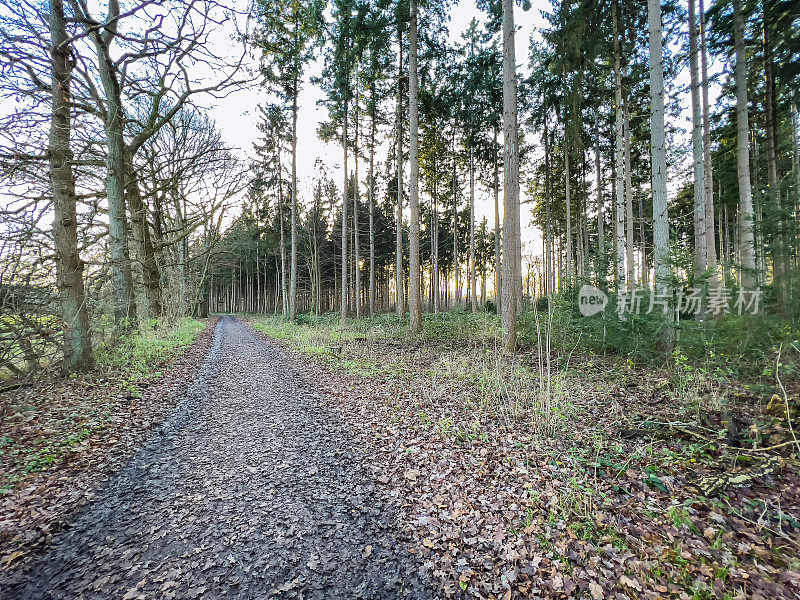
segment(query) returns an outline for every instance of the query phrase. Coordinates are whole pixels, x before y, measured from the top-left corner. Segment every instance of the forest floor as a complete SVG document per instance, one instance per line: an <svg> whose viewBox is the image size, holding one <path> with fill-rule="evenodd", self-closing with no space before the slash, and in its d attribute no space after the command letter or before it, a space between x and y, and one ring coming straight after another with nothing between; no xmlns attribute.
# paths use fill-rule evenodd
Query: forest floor
<svg viewBox="0 0 800 600"><path fill-rule="evenodd" d="M97 368L89 374L64 379L58 373L43 373L21 387L0 394L0 577L24 568L30 559L68 525L73 515L92 500L154 428L165 419L183 396L211 342L211 334L217 319L203 323L188 318L174 326L154 330L96 349Z"/></svg>
<svg viewBox="0 0 800 600"><path fill-rule="evenodd" d="M415 338L391 318L354 321L343 328L330 318L295 325L273 318L253 318L255 327L286 344L296 370L309 374L315 388L334 399L354 430L373 448L370 467L376 479L403 498L403 520L413 539L412 551L421 557L440 597L467 598L761 598L800 598L800 479L782 403L765 407L751 387L739 383L713 384L696 369L672 370L639 367L621 358L551 354L551 377L543 376L538 353L529 349L512 356L500 352L496 320L462 315L426 316L424 334ZM724 421L733 417L738 425L739 448L730 448ZM788 389L789 401L796 405L798 389Z"/></svg>
<svg viewBox="0 0 800 600"><path fill-rule="evenodd" d="M290 368L280 348L233 317L223 317L215 328L209 350L178 405L92 501L74 516L70 527L55 537L48 549L5 578L1 588L4 597L38 600L46 598L237 598L313 598L339 600L383 598L430 598L418 556L403 550L410 545L395 532L397 496L374 480L366 469L365 448L329 406Z"/></svg>
<svg viewBox="0 0 800 600"><path fill-rule="evenodd" d="M786 402L768 404L743 383L712 384L700 371L644 368L619 358L552 354L550 375L532 348L511 355L500 350L497 319L456 313L426 317L424 335L412 337L394 317L355 320L342 328L335 319L308 319L296 325L279 318L222 319L172 362L140 360L137 378L119 364L88 378L46 381L3 397L2 500L0 507L0 596L15 598L504 598L800 598L800 479L794 445L782 407L792 410L798 390L788 385ZM171 346L173 355L192 341L185 336ZM729 434L731 421L737 424L737 441Z"/></svg>

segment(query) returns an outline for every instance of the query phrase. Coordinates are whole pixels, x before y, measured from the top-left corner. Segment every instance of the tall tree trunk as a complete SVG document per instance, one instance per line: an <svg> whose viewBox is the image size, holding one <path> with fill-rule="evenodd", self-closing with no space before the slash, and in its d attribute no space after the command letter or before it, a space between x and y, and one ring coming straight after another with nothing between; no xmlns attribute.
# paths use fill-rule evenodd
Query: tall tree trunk
<svg viewBox="0 0 800 600"><path fill-rule="evenodd" d="M564 147L564 173L565 195L566 231L566 262L567 278L570 286L573 282L574 274L572 212L571 178L570 167L570 143L569 136L565 134ZM564 127L566 133L567 127L567 114L565 108L564 117Z"/></svg>
<svg viewBox="0 0 800 600"><path fill-rule="evenodd" d="M431 233L431 291L433 311L436 313L440 312L439 295L439 280L440 276L439 265L439 254L438 237L439 233L438 208L438 192L437 183L438 177L436 157L434 153L433 168L433 191L432 196Z"/></svg>
<svg viewBox="0 0 800 600"><path fill-rule="evenodd" d="M495 226L494 231L495 269L495 298L497 314L501 314L502 310L501 294L502 286L501 238L501 230L499 214L499 152L496 152L494 159L493 179L494 211L494 222ZM497 138L497 130L493 130L493 147L495 150L499 148Z"/></svg>
<svg viewBox="0 0 800 600"><path fill-rule="evenodd" d="M142 265L142 279L146 297L148 318L156 318L161 316L163 312L163 300L161 284L161 277L158 266L155 248L153 244L147 219L147 210L141 195L138 181L132 161L132 157L128 154L126 158L126 197L130 210L132 227L137 244Z"/></svg>
<svg viewBox="0 0 800 600"><path fill-rule="evenodd" d="M633 209L633 197L631 151L631 134L630 130L628 100L627 95L623 107L623 150L625 194L626 236L626 264L627 268L626 283L629 289L633 289L635 282L635 242L634 238L635 220Z"/></svg>
<svg viewBox="0 0 800 600"><path fill-rule="evenodd" d="M551 192L550 169L550 137L547 118L548 114L547 108L545 107L544 134L545 184L545 247L546 291L548 296L553 294L554 290L553 257L553 246L551 216Z"/></svg>
<svg viewBox="0 0 800 600"><path fill-rule="evenodd" d="M179 280L180 298L178 304L179 311L184 314L191 308L189 304L189 283L188 260L188 236L186 220L184 216L186 212L181 205L181 201L178 190L174 185L169 194L175 211L176 227L180 235L180 239L175 250L176 254L175 260L177 268L177 276ZM156 206L158 207L160 203L156 198ZM154 190L157 186L157 182L154 182ZM160 210L156 213L159 214Z"/></svg>
<svg viewBox="0 0 800 600"><path fill-rule="evenodd" d="M714 219L715 215L713 193L713 168L711 150L708 80L708 65L704 0L698 0L700 24L700 47L703 120L704 179L706 243L707 247L707 264L711 272L711 280L716 282L717 253L714 232L715 228Z"/></svg>
<svg viewBox="0 0 800 600"><path fill-rule="evenodd" d="M798 139L798 111L796 102L793 101L791 105L792 150L792 166L793 184L794 200L792 204L794 221L800 220L800 143ZM800 268L800 248L794 243L794 269Z"/></svg>
<svg viewBox="0 0 800 600"><path fill-rule="evenodd" d="M354 163L353 217L354 255L354 261L353 265L354 275L354 298L356 318L361 318L361 290L360 244L359 235L359 211L358 207L359 199L359 175L358 171L359 161L359 117L358 86L356 83L356 91L354 113L354 151L353 155Z"/></svg>
<svg viewBox="0 0 800 600"><path fill-rule="evenodd" d="M455 285L454 288L454 299L456 303L460 303L460 261L458 243L458 198L457 167L455 134L456 126L454 122L451 139L451 143L453 162L452 167L452 195L453 199L452 204L453 242L453 253Z"/></svg>
<svg viewBox="0 0 800 600"><path fill-rule="evenodd" d="M289 313L289 309L287 281L286 273L287 269L285 236L284 231L283 203L282 166L282 162L280 156L280 149L277 153L278 177L278 214L280 230L280 279L282 303L282 316L286 317Z"/></svg>
<svg viewBox="0 0 800 600"><path fill-rule="evenodd" d="M418 75L417 4L417 0L411 0L410 5L409 54L409 125L410 147L409 151L410 167L410 248L409 271L409 303L411 331L416 334L422 331L422 310L420 256L419 190L418 128Z"/></svg>
<svg viewBox="0 0 800 600"><path fill-rule="evenodd" d="M625 275L625 241L625 199L624 176L624 145L621 70L619 15L618 1L614 0L612 6L612 17L614 36L614 67L615 89L615 241L616 254L615 258L616 274L616 282L619 290L626 286Z"/></svg>
<svg viewBox="0 0 800 600"><path fill-rule="evenodd" d="M52 43L50 58L52 104L52 117L48 142L49 175L52 188L54 213L53 228L56 262L56 283L60 298L62 320L64 325L63 370L68 373L90 370L94 364L89 320L83 280L84 267L79 254L77 235L77 201L72 163L73 157L70 145L71 129L71 112L69 104L72 70L74 65L71 47L66 29L66 20L62 0L49 0L49 27Z"/></svg>
<svg viewBox="0 0 800 600"><path fill-rule="evenodd" d="M783 211L777 164L776 136L777 130L775 84L774 77L773 52L770 28L771 24L769 6L770 2L764 2L763 15L765 95L764 99L766 155L768 176L768 187L771 210L775 224L772 247L773 271L773 284L776 290L777 310L780 315L784 316L788 315L784 234Z"/></svg>
<svg viewBox="0 0 800 600"><path fill-rule="evenodd" d="M739 193L739 220L743 275L742 280L744 288L754 288L756 284L756 269L754 227L754 215L750 172L748 107L746 50L744 36L745 23L740 0L733 0L734 14L734 29L736 62L735 71L737 126L737 173Z"/></svg>
<svg viewBox="0 0 800 600"><path fill-rule="evenodd" d="M255 272L256 294L256 299L255 304L256 308L256 312L262 312L261 304L262 296L260 269L260 249L259 245L260 241L260 232L256 240L256 253Z"/></svg>
<svg viewBox="0 0 800 600"><path fill-rule="evenodd" d="M649 68L651 107L651 148L653 211L655 282L657 291L664 291L668 287L670 277L669 254L669 231L667 197L667 186L664 99L662 32L660 0L648 0L649 44Z"/></svg>
<svg viewBox="0 0 800 600"><path fill-rule="evenodd" d="M315 211L314 232L313 236L314 244L313 250L314 254L314 260L316 271L316 280L317 288L315 308L315 313L318 317L322 311L322 271L320 261L319 239L316 227L317 221L317 216L319 213L322 193L321 188L321 180L318 180L317 191L315 199Z"/></svg>
<svg viewBox="0 0 800 600"><path fill-rule="evenodd" d="M642 273L642 285L645 287L649 287L649 270L647 260L647 246L645 234L644 215L644 203L641 194L638 199L639 228L640 250L640 257Z"/></svg>
<svg viewBox="0 0 800 600"><path fill-rule="evenodd" d="M116 22L120 13L119 0L110 0L107 22L114 24L92 34L98 58L98 68L106 102L106 113L104 125L107 145L106 152L106 187L109 209L109 251L112 274L112 293L116 328L123 328L134 325L136 320L136 307L132 279L130 255L129 250L125 192L125 165L124 116L121 98L121 91L109 49L116 35Z"/></svg>
<svg viewBox="0 0 800 600"><path fill-rule="evenodd" d="M398 43L399 47L398 58L398 64L397 117L396 121L397 135L396 143L397 177L396 235L395 275L396 291L396 309L398 317L403 318L405 314L404 289L403 248L402 217L403 203L403 149L402 104L403 94L402 87L403 61L402 24L398 22Z"/></svg>
<svg viewBox="0 0 800 600"><path fill-rule="evenodd" d="M595 165L596 187L596 211L598 242L598 254L597 277L598 285L605 286L607 265L605 247L603 186L600 144L600 132L599 113L595 121L594 159Z"/></svg>
<svg viewBox="0 0 800 600"><path fill-rule="evenodd" d="M507 336L506 347L510 350L515 350L517 345L517 329L518 295L520 272L518 263L519 225L518 133L517 114L517 88L514 37L514 0L502 0L503 77L504 174L504 208L502 322Z"/></svg>
<svg viewBox="0 0 800 600"><path fill-rule="evenodd" d="M693 170L694 174L694 226L695 248L693 265L695 278L699 279L704 275L707 269L706 193L704 164L702 109L700 99L700 86L697 29L695 10L695 0L688 0L688 7L690 54L690 68L692 123ZM702 319L702 313L697 315Z"/></svg>
<svg viewBox="0 0 800 600"><path fill-rule="evenodd" d="M478 309L476 283L476 268L475 245L475 202L474 195L475 191L474 170L474 150L470 146L470 241L470 254L469 258L470 264L470 273L471 305L473 313L477 313Z"/></svg>
<svg viewBox="0 0 800 600"><path fill-rule="evenodd" d="M348 232L347 221L347 213L348 195L347 191L348 183L348 102L345 96L344 103L342 140L343 148L343 188L342 211L341 248L341 320L343 324L346 322L348 313L348 283L347 270L348 266L347 243Z"/></svg>
<svg viewBox="0 0 800 600"><path fill-rule="evenodd" d="M369 188L368 192L369 196L369 316L372 317L376 310L375 246L374 211L374 205L375 201L374 194L374 158L376 127L376 113L377 111L376 86L374 77L371 83L372 105L372 113L370 127L370 145L369 168Z"/></svg>
<svg viewBox="0 0 800 600"><path fill-rule="evenodd" d="M298 101L299 86L298 75L299 68L295 68L295 72L292 85L292 132L291 147L292 155L291 178L291 247L289 289L289 317L292 321L296 321L297 315L297 278L298 274L297 221L298 206L297 199L297 135ZM299 28L298 21L295 21L295 35L296 41L299 34Z"/></svg>

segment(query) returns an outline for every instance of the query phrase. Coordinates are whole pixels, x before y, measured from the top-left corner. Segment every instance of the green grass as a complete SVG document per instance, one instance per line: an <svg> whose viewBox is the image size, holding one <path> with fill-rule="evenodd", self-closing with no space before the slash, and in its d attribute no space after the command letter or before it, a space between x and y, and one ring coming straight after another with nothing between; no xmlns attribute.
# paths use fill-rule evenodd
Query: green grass
<svg viewBox="0 0 800 600"><path fill-rule="evenodd" d="M423 333L414 336L410 331L407 320L401 320L394 314L384 314L358 319L350 319L343 325L338 313L329 313L319 316L305 314L299 316L296 324L283 317L275 316L258 317L254 318L254 326L274 339L290 341L294 347L330 344L357 341L388 339L404 341L484 340L493 340L501 335L500 321L496 315L483 312L475 314L461 310L423 315Z"/></svg>
<svg viewBox="0 0 800 600"><path fill-rule="evenodd" d="M46 393L36 400L37 406L16 406L17 413L31 413L33 429L15 439L10 435L0 436L0 450L4 471L0 473L0 496L8 493L28 474L51 469L62 463L71 451L89 438L110 427L110 418L115 403L121 392L135 398L141 396L141 384L160 376L159 367L194 342L205 327L203 323L188 317L172 324L150 321L138 331L96 348L97 369L105 372L104 383L94 389L104 389L95 395L76 394L79 402L75 402L75 393L70 404L58 403L59 394L49 399ZM81 389L81 377L90 382L96 374L90 373L83 376L76 376L75 384Z"/></svg>
<svg viewBox="0 0 800 600"><path fill-rule="evenodd" d="M185 317L173 324L166 324L154 319L143 325L141 330L98 347L96 351L96 361L98 366L119 369L128 372L131 380L143 379L154 374L152 370L154 364L165 362L193 343L205 327L203 323L189 317Z"/></svg>
<svg viewBox="0 0 800 600"><path fill-rule="evenodd" d="M774 364L778 348L783 345L782 375L789 377L800 374L800 330L770 315L729 315L700 322L693 319L685 319L673 324L654 314L629 315L626 322L619 321L614 309L616 300L612 297L608 309L599 315L587 318L577 313L577 290L554 296L552 313L543 310L537 315L542 328L551 316L552 347L565 358L575 353L618 356L630 360L632 365L678 367L683 375L689 372L699 372L716 381L737 380L748 382L774 380ZM299 350L315 346L322 348L355 341L390 340L406 343L453 342L492 348L501 343L502 329L499 317L493 313L481 312L474 314L462 308L423 316L423 331L418 335L411 334L407 320L401 320L394 313L359 319L349 319L343 326L338 313L328 313L321 316L299 315L297 324L278 316L255 317L256 327L272 338L286 341ZM521 315L519 322L520 339L527 348L537 344L537 316L532 309ZM673 352L666 352L660 345L664 328L673 328L676 342Z"/></svg>
<svg viewBox="0 0 800 600"><path fill-rule="evenodd" d="M730 314L700 322L694 319L682 319L675 324L658 314L647 315L648 300L644 298L642 313L628 315L627 321L621 321L616 314L616 297L610 293L608 308L600 314L590 317L583 317L578 313L577 288L554 296L552 310L553 346L566 355L576 352L626 357L638 365L680 367L682 371L701 371L714 379L752 381L768 379L774 382L774 364L779 346L784 345L782 372L787 377L800 373L800 331L797 326L770 314L744 315ZM536 344L536 326L533 311L522 314L520 321L521 337L525 343ZM674 350L670 353L661 348L662 334L666 328L672 328L675 341ZM539 315L540 319L548 315L544 309Z"/></svg>

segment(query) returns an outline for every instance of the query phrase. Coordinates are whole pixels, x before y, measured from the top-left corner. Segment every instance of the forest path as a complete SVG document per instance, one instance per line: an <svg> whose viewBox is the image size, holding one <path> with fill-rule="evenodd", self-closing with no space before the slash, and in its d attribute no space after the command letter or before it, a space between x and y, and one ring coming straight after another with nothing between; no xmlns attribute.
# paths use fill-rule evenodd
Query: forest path
<svg viewBox="0 0 800 600"><path fill-rule="evenodd" d="M97 499L88 505L42 557L0 591L2 597L29 599L60 598L205 598L323 598L327 599L428 598L418 560L403 551L392 527L391 503L362 468L358 446L334 409L327 407L282 360L278 348L229 315L218 322L211 349L182 403Z"/></svg>

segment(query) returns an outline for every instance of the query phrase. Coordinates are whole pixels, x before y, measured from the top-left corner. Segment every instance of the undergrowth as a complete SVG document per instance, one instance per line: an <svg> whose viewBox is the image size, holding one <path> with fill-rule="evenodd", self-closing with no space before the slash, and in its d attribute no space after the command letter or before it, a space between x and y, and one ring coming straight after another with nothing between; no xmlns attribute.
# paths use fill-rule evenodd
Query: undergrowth
<svg viewBox="0 0 800 600"><path fill-rule="evenodd" d="M7 494L27 475L56 467L69 457L72 451L89 443L89 438L108 427L115 404L122 395L133 400L142 396L141 385L161 375L158 368L194 342L205 326L202 322L189 318L184 318L173 324L151 320L142 329L98 347L96 353L96 370L90 373L71 376L72 383L67 385L53 385L47 380L38 381L37 386L16 396L10 396L0 424L0 496Z"/></svg>
<svg viewBox="0 0 800 600"><path fill-rule="evenodd" d="M201 331L205 328L204 324L190 317L185 317L174 323L165 323L155 318L142 325L141 329L133 333L105 343L96 349L96 362L99 367L114 368L129 372L132 378L144 378L151 375L154 363L163 363L194 342Z"/></svg>
<svg viewBox="0 0 800 600"><path fill-rule="evenodd" d="M774 380L774 363L779 347L800 349L800 330L797 325L768 314L728 314L700 321L685 317L674 323L656 310L647 315L649 299L643 297L640 314L627 314L624 321L616 313L616 297L610 293L606 310L591 317L583 317L578 310L578 292L574 289L555 296L549 311L552 316L553 346L563 353L570 354L574 352L623 357L641 366L679 367L684 370L701 370L713 378L754 382L765 378ZM533 310L521 316L521 335L525 344L536 344L536 335ZM782 366L783 375L790 377L800 373L800 365L786 354L786 361ZM671 350L664 347L665 332L674 340ZM541 304L539 315L548 314L546 298Z"/></svg>

